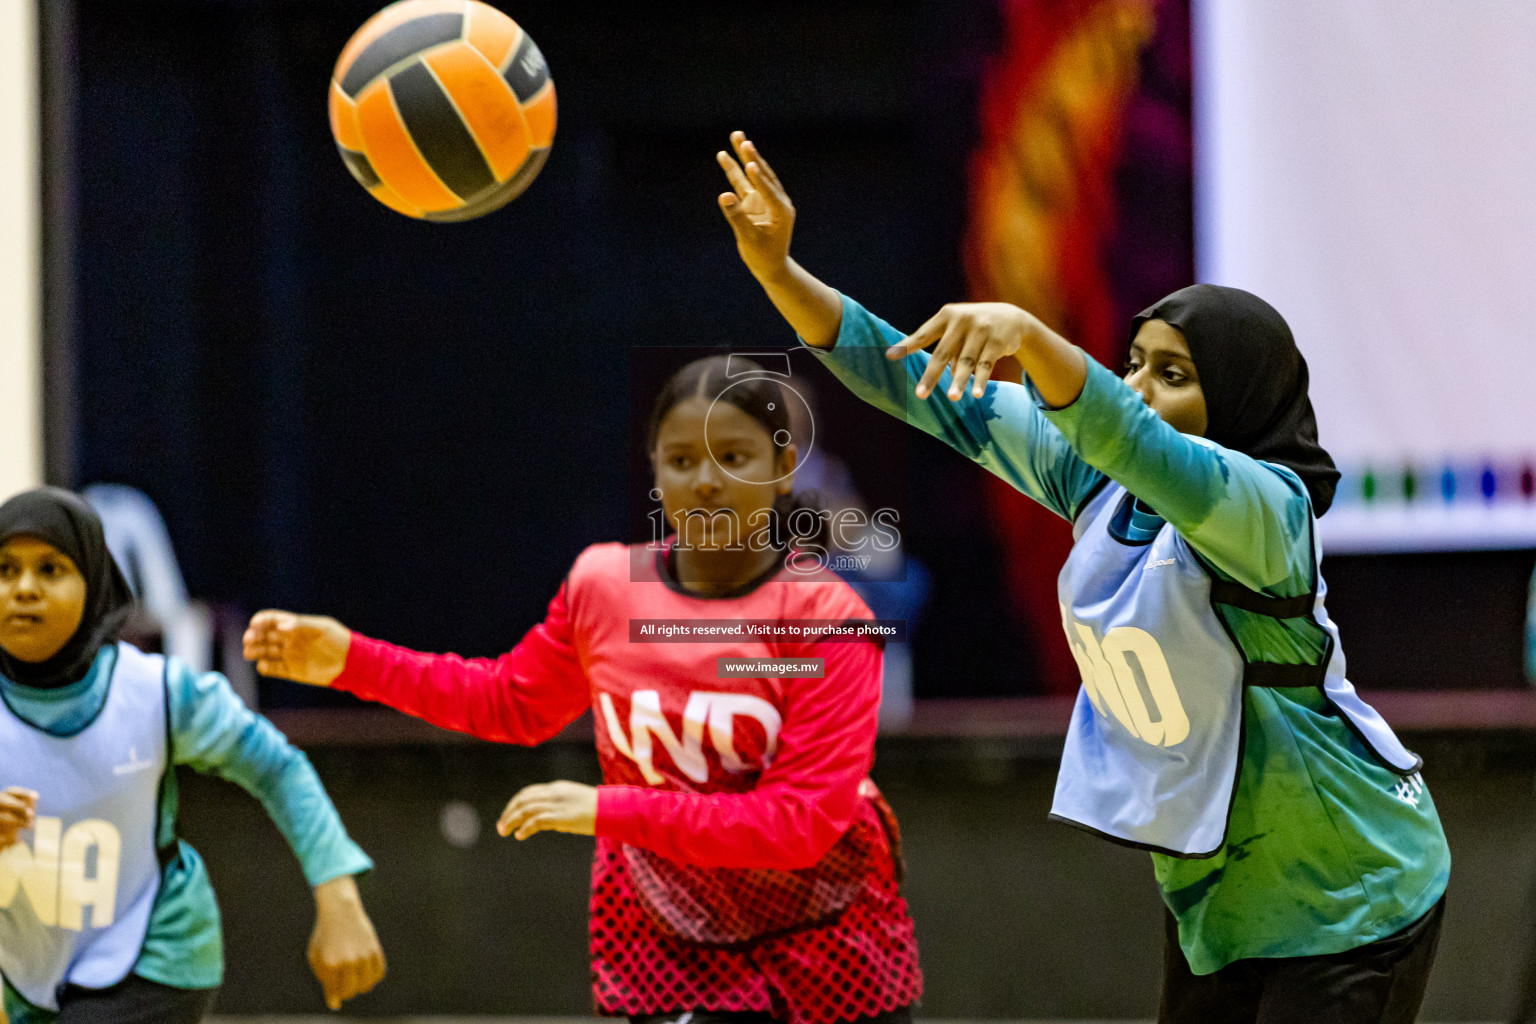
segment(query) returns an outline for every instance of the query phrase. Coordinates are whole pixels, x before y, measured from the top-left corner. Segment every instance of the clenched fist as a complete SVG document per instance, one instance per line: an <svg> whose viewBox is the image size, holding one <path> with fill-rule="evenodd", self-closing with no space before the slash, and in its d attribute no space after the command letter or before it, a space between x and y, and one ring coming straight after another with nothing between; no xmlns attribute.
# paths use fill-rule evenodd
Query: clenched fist
<svg viewBox="0 0 1536 1024"><path fill-rule="evenodd" d="M259 674L319 686L328 686L343 670L351 640L351 632L337 620L325 616L302 615L280 610L263 610L253 617L243 637L244 658L255 662Z"/></svg>
<svg viewBox="0 0 1536 1024"><path fill-rule="evenodd" d="M337 1011L344 1001L371 990L384 976L387 963L372 923L364 909L353 877L347 874L323 883L315 888L317 916L309 947L309 962L316 977L321 983L328 1008Z"/></svg>

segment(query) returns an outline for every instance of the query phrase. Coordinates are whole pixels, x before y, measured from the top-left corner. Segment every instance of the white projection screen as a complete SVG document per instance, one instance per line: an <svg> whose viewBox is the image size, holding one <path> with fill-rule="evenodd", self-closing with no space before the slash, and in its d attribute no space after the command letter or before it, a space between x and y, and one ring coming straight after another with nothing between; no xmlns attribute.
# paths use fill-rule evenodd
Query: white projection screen
<svg viewBox="0 0 1536 1024"><path fill-rule="evenodd" d="M13 0L0 4L0 500L19 490L38 485L42 479L39 222L37 9L34 3Z"/></svg>
<svg viewBox="0 0 1536 1024"><path fill-rule="evenodd" d="M1196 256L1200 280L1248 288L1284 313L1309 364L1322 440L1345 474L1336 506L1320 523L1326 552L1536 547L1536 117L1536 3L1515 0L1194 0Z"/></svg>

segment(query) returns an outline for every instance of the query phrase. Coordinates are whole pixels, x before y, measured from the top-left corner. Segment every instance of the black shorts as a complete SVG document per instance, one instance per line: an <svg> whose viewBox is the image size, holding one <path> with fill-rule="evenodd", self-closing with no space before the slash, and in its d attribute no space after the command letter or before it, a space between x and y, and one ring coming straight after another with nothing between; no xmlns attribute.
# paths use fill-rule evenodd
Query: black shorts
<svg viewBox="0 0 1536 1024"><path fill-rule="evenodd" d="M771 1014L760 1012L722 1011L699 1010L648 1015L630 1015L631 1024L780 1024ZM911 1007L904 1007L877 1015L861 1017L847 1024L912 1024Z"/></svg>
<svg viewBox="0 0 1536 1024"><path fill-rule="evenodd" d="M91 989L67 984L60 996L57 1024L198 1024L212 1007L218 989L183 989L171 987L130 975L123 981L106 989Z"/></svg>
<svg viewBox="0 0 1536 1024"><path fill-rule="evenodd" d="M1375 942L1340 953L1316 956L1239 960L1209 975L1194 976L1178 943L1174 917L1168 913L1163 991L1158 1020L1161 1024L1414 1024L1434 958L1442 922L1444 897L1428 913L1401 931Z"/></svg>

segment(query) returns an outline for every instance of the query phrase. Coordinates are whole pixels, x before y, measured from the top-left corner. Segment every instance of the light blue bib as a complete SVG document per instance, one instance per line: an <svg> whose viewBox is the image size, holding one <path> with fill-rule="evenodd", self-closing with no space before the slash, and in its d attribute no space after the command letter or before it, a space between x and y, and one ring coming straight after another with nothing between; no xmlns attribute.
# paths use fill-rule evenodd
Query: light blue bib
<svg viewBox="0 0 1536 1024"><path fill-rule="evenodd" d="M161 876L156 840L159 793L169 760L167 703L163 659L120 643L106 701L96 718L73 736L57 737L27 724L7 707L0 711L0 780L39 792L36 825L0 854L0 971L14 989L36 1006L56 1011L58 993L66 982L90 988L107 988L128 976L141 951Z"/></svg>
<svg viewBox="0 0 1536 1024"><path fill-rule="evenodd" d="M1145 544L1119 540L1109 526L1131 501L1124 488L1111 482L1085 506L1074 527L1075 545L1059 576L1058 593L1066 634L1084 681L1075 703L1056 788L1051 816L1118 842L1180 857L1207 857L1222 849L1240 761L1245 686L1318 686L1387 765L1406 776L1421 765L1347 681L1337 631L1326 615L1320 571L1318 592L1293 599L1273 599L1214 577L1180 534L1166 523ZM1310 617L1327 632L1328 643L1321 662L1312 666L1248 662L1214 609L1214 602L1281 619Z"/></svg>

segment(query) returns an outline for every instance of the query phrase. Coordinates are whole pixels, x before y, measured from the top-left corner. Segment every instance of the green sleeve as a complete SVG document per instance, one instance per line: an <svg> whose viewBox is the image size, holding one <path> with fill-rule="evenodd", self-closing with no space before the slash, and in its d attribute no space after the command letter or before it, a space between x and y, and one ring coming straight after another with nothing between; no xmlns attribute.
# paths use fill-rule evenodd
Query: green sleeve
<svg viewBox="0 0 1536 1024"><path fill-rule="evenodd" d="M1278 596L1292 596L1310 591L1315 568L1312 554L1310 501L1300 480L1292 471L1179 432L1160 418L1135 391L1090 357L1084 391L1072 405L1042 412L1084 461L1110 477L1175 527L1188 543L1222 573L1253 590L1271 590Z"/></svg>
<svg viewBox="0 0 1536 1024"><path fill-rule="evenodd" d="M180 842L177 859L164 869L142 949L132 973L163 985L187 989L214 988L222 984L224 963L220 915L205 865L195 850L188 843Z"/></svg>
<svg viewBox="0 0 1536 1024"><path fill-rule="evenodd" d="M308 759L265 719L246 708L221 674L197 674L175 659L168 661L167 676L174 763L232 781L258 799L292 848L311 887L345 874L356 874L371 869L372 861L348 836L335 809Z"/></svg>
<svg viewBox="0 0 1536 1024"><path fill-rule="evenodd" d="M913 393L931 357L920 351L896 363L884 357L886 349L906 336L844 296L841 324L835 346L829 351L815 349L828 367L859 398L941 440L1064 518L1073 519L1103 476L1077 456L1062 435L1044 416L1023 386L1005 382L990 382L979 400L968 393L956 403L944 396L951 378L947 370L930 400L918 400Z"/></svg>

